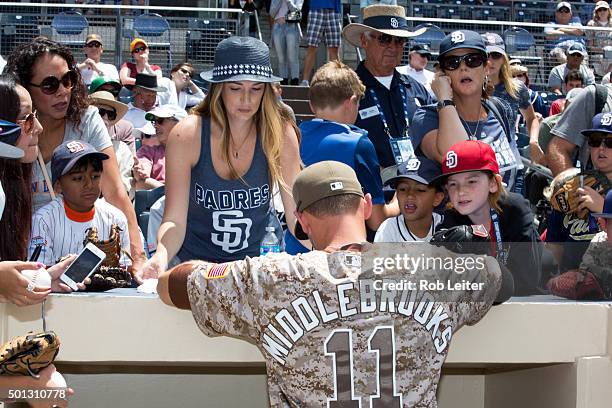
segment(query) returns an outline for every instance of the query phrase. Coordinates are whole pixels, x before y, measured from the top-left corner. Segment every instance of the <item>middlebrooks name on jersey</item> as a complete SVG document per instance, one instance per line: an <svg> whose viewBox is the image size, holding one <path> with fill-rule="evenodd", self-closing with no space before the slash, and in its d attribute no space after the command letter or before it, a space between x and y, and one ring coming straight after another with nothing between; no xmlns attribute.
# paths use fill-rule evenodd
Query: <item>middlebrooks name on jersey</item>
<svg viewBox="0 0 612 408"><path fill-rule="evenodd" d="M290 309L284 308L276 314L273 319L277 324L269 323L263 335L263 347L275 360L284 366L286 357L295 343L301 339L305 333L315 329L320 325L334 321L338 319L358 315L358 318L367 318L366 314L371 314L377 311L401 315L407 318L411 317L429 332L434 346L438 353L442 353L447 348L453 333L453 324L442 303L435 305L434 295L426 291L408 290L396 291L386 290L377 295L373 279L362 279L357 284L350 282L336 285L337 306L335 310L325 305L318 290L313 291L310 296L310 302L303 296L292 300ZM395 302L399 296L399 304ZM359 291L354 291L358 285ZM314 309L311 304L317 305Z"/></svg>

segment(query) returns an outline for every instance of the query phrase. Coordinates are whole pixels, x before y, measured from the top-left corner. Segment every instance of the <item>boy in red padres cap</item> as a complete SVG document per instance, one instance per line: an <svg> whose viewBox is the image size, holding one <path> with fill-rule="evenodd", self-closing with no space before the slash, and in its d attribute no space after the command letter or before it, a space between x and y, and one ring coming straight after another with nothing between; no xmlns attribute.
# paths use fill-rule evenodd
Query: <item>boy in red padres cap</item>
<svg viewBox="0 0 612 408"><path fill-rule="evenodd" d="M495 153L489 145L480 141L465 140L454 145L446 152L442 165L443 174L439 178L447 191L450 202L440 228L448 228L459 225L481 224L485 226L491 237L491 252L512 272L515 283L515 295L528 295L540 292L537 288L540 282L540 262L541 248L538 243L539 239L534 223L534 218L528 203L521 195L506 191L499 173L499 168Z"/></svg>

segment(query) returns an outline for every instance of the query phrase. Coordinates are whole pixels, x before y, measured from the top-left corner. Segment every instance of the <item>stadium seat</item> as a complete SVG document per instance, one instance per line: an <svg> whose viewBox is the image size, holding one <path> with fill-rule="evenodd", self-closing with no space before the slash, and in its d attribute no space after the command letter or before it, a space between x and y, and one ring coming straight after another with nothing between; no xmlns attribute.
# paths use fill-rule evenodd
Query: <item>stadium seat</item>
<svg viewBox="0 0 612 408"><path fill-rule="evenodd" d="M154 189L148 190L136 190L135 195L134 206L138 224L146 240L149 215L151 206L160 198L165 194L165 186L161 186Z"/></svg>
<svg viewBox="0 0 612 408"><path fill-rule="evenodd" d="M415 26L415 30L425 27L426 31L422 34L413 38L413 44L424 44L429 45L432 50L438 50L440 43L446 34L437 26L433 24L429 23L424 23L426 24L421 24L416 27Z"/></svg>
<svg viewBox="0 0 612 408"><path fill-rule="evenodd" d="M167 69L169 72L173 65L172 61L171 40L171 29L167 19L156 13L147 13L139 15L135 18L133 23L134 37L137 36L144 39L152 50L158 49L166 51L167 55Z"/></svg>
<svg viewBox="0 0 612 408"><path fill-rule="evenodd" d="M6 56L10 54L16 46L29 42L32 39L40 35L40 31L38 25L37 17L29 15L18 15L6 13L2 13L0 17L0 25L2 29L0 33L0 54Z"/></svg>
<svg viewBox="0 0 612 408"><path fill-rule="evenodd" d="M54 16L51 25L51 38L65 45L75 47L82 47L88 34L89 24L87 18L82 15L78 11L72 11L60 12ZM46 33L40 33L44 35Z"/></svg>
<svg viewBox="0 0 612 408"><path fill-rule="evenodd" d="M237 24L235 20L220 20L197 19L189 21L189 30L186 34L186 53L187 59L208 64L212 64L214 59L214 52L218 43L222 40L229 37L238 30Z"/></svg>
<svg viewBox="0 0 612 408"><path fill-rule="evenodd" d="M526 30L522 28L516 27L512 27L504 31L503 36L507 53L513 53L521 51L527 51L535 45L535 40L532 34Z"/></svg>

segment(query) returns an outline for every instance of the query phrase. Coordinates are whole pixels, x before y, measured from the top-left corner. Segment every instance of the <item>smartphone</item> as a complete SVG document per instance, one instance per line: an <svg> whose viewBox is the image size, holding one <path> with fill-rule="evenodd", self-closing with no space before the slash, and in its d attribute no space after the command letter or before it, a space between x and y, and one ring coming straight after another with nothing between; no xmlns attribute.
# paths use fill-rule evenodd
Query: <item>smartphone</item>
<svg viewBox="0 0 612 408"><path fill-rule="evenodd" d="M79 254L77 257L60 277L60 280L67 285L74 291L78 291L77 282L83 281L98 269L100 265L104 260L106 256L104 252L91 243L88 243Z"/></svg>

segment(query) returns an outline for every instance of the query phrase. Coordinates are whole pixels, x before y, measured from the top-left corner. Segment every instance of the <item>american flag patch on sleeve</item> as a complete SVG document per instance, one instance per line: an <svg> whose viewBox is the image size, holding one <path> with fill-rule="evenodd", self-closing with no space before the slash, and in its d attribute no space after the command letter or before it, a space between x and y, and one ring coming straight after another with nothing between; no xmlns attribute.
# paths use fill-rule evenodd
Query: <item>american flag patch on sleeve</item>
<svg viewBox="0 0 612 408"><path fill-rule="evenodd" d="M208 265L206 271L204 275L206 279L212 279L223 278L229 273L230 269L230 264L226 263L221 264L216 264Z"/></svg>

